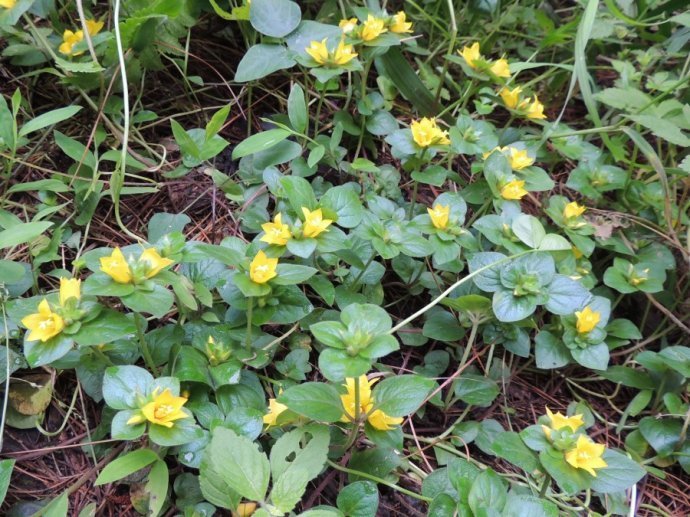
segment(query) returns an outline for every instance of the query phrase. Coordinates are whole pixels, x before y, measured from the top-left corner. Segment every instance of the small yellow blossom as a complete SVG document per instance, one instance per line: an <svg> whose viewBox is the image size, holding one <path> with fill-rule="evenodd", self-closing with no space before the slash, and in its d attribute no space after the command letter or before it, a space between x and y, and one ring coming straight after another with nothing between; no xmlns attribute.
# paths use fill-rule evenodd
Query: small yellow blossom
<svg viewBox="0 0 690 517"><path fill-rule="evenodd" d="M127 422L128 425L133 425L141 423L147 420L151 423L169 428L173 427L174 421L185 418L189 418L189 415L182 410L183 405L187 402L187 398L173 395L170 389L166 388L162 393L158 394L158 387L153 393L153 400L142 407L139 413L130 418Z"/></svg>
<svg viewBox="0 0 690 517"><path fill-rule="evenodd" d="M462 50L458 52L460 55L471 68L476 69L478 65L477 61L483 59L480 52L480 46L478 42L474 42L471 46L464 46Z"/></svg>
<svg viewBox="0 0 690 517"><path fill-rule="evenodd" d="M6 9L11 9L16 5L17 1L18 0L0 0L0 7L2 7Z"/></svg>
<svg viewBox="0 0 690 517"><path fill-rule="evenodd" d="M99 20L91 19L87 19L85 22L89 36L95 36L100 32L104 26L104 22Z"/></svg>
<svg viewBox="0 0 690 517"><path fill-rule="evenodd" d="M352 32L357 26L358 22L357 18L352 18L348 19L343 19L339 21L339 26L344 34L348 34Z"/></svg>
<svg viewBox="0 0 690 517"><path fill-rule="evenodd" d="M490 68L491 73L498 77L502 78L506 78L510 77L510 71L509 64L507 60L502 58L493 62Z"/></svg>
<svg viewBox="0 0 690 517"><path fill-rule="evenodd" d="M406 14L404 11L400 11L392 17L392 22L389 27L391 32L400 34L405 33L412 33L412 23L406 21Z"/></svg>
<svg viewBox="0 0 690 517"><path fill-rule="evenodd" d="M434 145L448 145L450 142L447 131L442 130L437 126L436 119L425 117L418 121L413 121L410 126L414 142L419 146L425 148Z"/></svg>
<svg viewBox="0 0 690 517"><path fill-rule="evenodd" d="M564 208L563 212L563 216L565 219L569 219L578 217L584 213L586 209L586 207L578 204L578 203L574 201L567 204Z"/></svg>
<svg viewBox="0 0 690 517"><path fill-rule="evenodd" d="M512 180L504 185L501 189L500 193L503 198L507 200L519 200L523 197L528 194L528 191L524 189L525 181L523 180Z"/></svg>
<svg viewBox="0 0 690 517"><path fill-rule="evenodd" d="M276 268L278 263L278 258L268 258L263 251L259 251L250 264L250 279L256 283L263 284L277 276Z"/></svg>
<svg viewBox="0 0 690 517"><path fill-rule="evenodd" d="M581 311L576 311L575 315L577 319L576 326L578 333L582 334L586 334L592 331L598 324L601 318L601 313L594 311L588 306Z"/></svg>
<svg viewBox="0 0 690 517"><path fill-rule="evenodd" d="M82 41L84 37L82 30L74 31L68 29L63 32L63 41L59 48L59 52L65 55L74 55L76 56L82 54L82 52L73 53L73 47Z"/></svg>
<svg viewBox="0 0 690 517"><path fill-rule="evenodd" d="M595 443L588 437L584 435L580 435L577 440L575 447L565 453L565 458L568 463L575 468L585 470L594 477L597 475L595 469L605 468L608 464L601 458L605 450L605 445Z"/></svg>
<svg viewBox="0 0 690 517"><path fill-rule="evenodd" d="M509 147L509 162L512 169L518 171L530 166L534 163L535 160L529 156L527 151L519 149L514 147Z"/></svg>
<svg viewBox="0 0 690 517"><path fill-rule="evenodd" d="M124 284L131 283L133 277L129 266L119 247L116 247L110 256L100 258L100 270L102 271L112 278L115 282Z"/></svg>
<svg viewBox="0 0 690 517"><path fill-rule="evenodd" d="M262 230L266 233L260 239L261 241L269 244L282 246L286 245L291 237L289 226L282 223L282 214L278 213L274 218L273 222L268 222L261 225Z"/></svg>
<svg viewBox="0 0 690 517"><path fill-rule="evenodd" d="M52 311L47 300L43 299L38 306L38 313L31 314L23 318L21 322L30 332L27 338L28 341L34 341L38 340L44 342L59 334L63 329L65 325L62 317Z"/></svg>
<svg viewBox="0 0 690 517"><path fill-rule="evenodd" d="M427 208L428 213L431 219L433 226L438 229L444 229L447 227L449 219L450 207L449 205L444 206L439 204L435 204L433 208Z"/></svg>
<svg viewBox="0 0 690 517"><path fill-rule="evenodd" d="M251 517L255 512L258 505L254 502L244 502L239 504L236 511L231 512L233 517Z"/></svg>
<svg viewBox="0 0 690 517"><path fill-rule="evenodd" d="M60 305L65 306L66 302L71 298L76 298L77 302L81 297L81 279L71 279L61 278L60 280L59 297Z"/></svg>
<svg viewBox="0 0 690 517"><path fill-rule="evenodd" d="M647 281L650 269L646 268L639 273L635 271L634 266L630 265L630 272L628 280L630 284L634 286L638 286L643 283Z"/></svg>
<svg viewBox="0 0 690 517"><path fill-rule="evenodd" d="M568 417L558 412L554 414L547 406L546 411L547 415L550 420L550 426L541 426L548 439L549 437L550 439L552 430L559 430L566 427L570 428L571 431L574 432L584 425L584 422L582 414L578 414Z"/></svg>
<svg viewBox="0 0 690 517"><path fill-rule="evenodd" d="M320 208L311 212L307 207L302 207L302 212L305 218L302 231L303 236L309 238L315 238L323 232L331 225L333 221L328 219L323 219L322 211Z"/></svg>
<svg viewBox="0 0 690 517"><path fill-rule="evenodd" d="M143 251L139 259L139 262L145 262L147 266L145 277L148 279L154 277L164 268L174 263L174 261L170 259L161 257L157 250L154 248L148 248Z"/></svg>
<svg viewBox="0 0 690 517"><path fill-rule="evenodd" d="M328 67L338 67L346 64L359 55L354 52L354 46L346 44L341 40L333 52L329 51L326 44L327 38L324 38L321 42L311 41L310 46L304 50L320 65Z"/></svg>
<svg viewBox="0 0 690 517"><path fill-rule="evenodd" d="M393 426L398 425L403 422L403 418L397 417L390 417L380 410L376 410L370 413L374 405L371 388L378 380L378 378L369 381L365 374L356 379L347 377L345 386L347 390L347 394L341 395L341 399L344 410L344 414L341 418L341 422L349 422L353 420L356 414L355 395L355 381L359 384L360 395L359 400L360 405L359 414L366 414L368 422L376 429L386 431L393 429Z"/></svg>
<svg viewBox="0 0 690 517"><path fill-rule="evenodd" d="M385 20L380 18L375 17L370 14L367 19L363 24L360 36L363 41L373 41L388 30L385 26Z"/></svg>
<svg viewBox="0 0 690 517"><path fill-rule="evenodd" d="M526 114L527 118L532 119L546 119L546 115L543 113L544 107L542 103L538 100L537 96L534 96L534 100L526 106Z"/></svg>
<svg viewBox="0 0 690 517"><path fill-rule="evenodd" d="M514 109L518 106L519 99L522 89L520 86L517 86L511 90L504 86L499 92L499 96L500 95L507 108Z"/></svg>
<svg viewBox="0 0 690 517"><path fill-rule="evenodd" d="M269 427L277 425L277 420L281 413L288 409L286 405L278 402L275 398L270 398L268 402L269 402L269 412L263 416L263 423Z"/></svg>

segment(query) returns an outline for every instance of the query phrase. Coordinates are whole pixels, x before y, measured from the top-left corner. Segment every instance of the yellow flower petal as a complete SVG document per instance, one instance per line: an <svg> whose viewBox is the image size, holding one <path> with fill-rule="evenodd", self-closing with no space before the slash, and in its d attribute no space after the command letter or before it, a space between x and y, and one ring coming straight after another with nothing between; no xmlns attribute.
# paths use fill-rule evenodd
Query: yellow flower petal
<svg viewBox="0 0 690 517"><path fill-rule="evenodd" d="M115 248L110 256L100 258L100 269L114 280L115 282L124 284L132 282L133 277L128 263L119 247Z"/></svg>
<svg viewBox="0 0 690 517"><path fill-rule="evenodd" d="M69 299L74 298L78 300L81 298L81 280L77 279L73 279L61 278L60 281L59 297L60 305L64 306Z"/></svg>
<svg viewBox="0 0 690 517"><path fill-rule="evenodd" d="M592 331L600 321L601 317L600 313L591 309L590 306L586 306L582 311L576 311L575 315L577 319L576 326L578 333L582 334L586 334Z"/></svg>
<svg viewBox="0 0 690 517"><path fill-rule="evenodd" d="M435 228L440 229L444 229L448 226L450 210L450 205L445 206L437 204L432 208L427 208L428 213L430 217L432 223Z"/></svg>
<svg viewBox="0 0 690 517"><path fill-rule="evenodd" d="M250 278L254 283L263 284L277 276L276 268L278 263L278 258L268 258L263 251L259 251L250 264Z"/></svg>

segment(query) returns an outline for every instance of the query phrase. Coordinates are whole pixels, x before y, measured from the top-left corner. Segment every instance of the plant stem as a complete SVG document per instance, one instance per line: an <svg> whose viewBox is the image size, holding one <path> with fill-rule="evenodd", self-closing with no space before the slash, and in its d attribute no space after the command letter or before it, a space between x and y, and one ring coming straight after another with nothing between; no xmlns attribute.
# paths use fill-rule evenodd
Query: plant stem
<svg viewBox="0 0 690 517"><path fill-rule="evenodd" d="M144 333L144 329L142 323L145 319L141 315L137 314L135 317L135 323L141 352L147 367L151 370L156 378L159 374L159 373L152 356L149 348Z"/></svg>
<svg viewBox="0 0 690 517"><path fill-rule="evenodd" d="M405 326L409 323L425 313L440 302L457 288L481 273L527 254L539 251L535 249L530 249L504 258L480 268L464 277L453 284L434 299L431 302L400 322L386 333L393 334Z"/></svg>
<svg viewBox="0 0 690 517"><path fill-rule="evenodd" d="M410 497L427 502L432 502L431 498L424 496L403 488L382 478L379 478L368 473L355 470L344 467L330 460L327 460L328 465L335 469L345 473L356 475L356 476L368 479L377 483L384 485Z"/></svg>
<svg viewBox="0 0 690 517"><path fill-rule="evenodd" d="M546 476L540 490L540 495L539 493L540 498L544 498L551 481L551 476L547 473Z"/></svg>
<svg viewBox="0 0 690 517"><path fill-rule="evenodd" d="M247 351L251 351L252 345L252 318L253 312L254 298L249 297L249 304L247 310L247 323L246 332L245 347Z"/></svg>
<svg viewBox="0 0 690 517"><path fill-rule="evenodd" d="M473 321L473 323L463 355L458 366L458 370L462 370L467 362L473 347L476 337L479 324L478 321ZM445 406L448 407L453 396L453 391L452 386L448 393L445 400Z"/></svg>
<svg viewBox="0 0 690 517"><path fill-rule="evenodd" d="M418 182L415 180L414 182L412 195L410 201L410 205L408 209L408 219L411 219L413 214L415 203L416 205L416 201L418 190Z"/></svg>

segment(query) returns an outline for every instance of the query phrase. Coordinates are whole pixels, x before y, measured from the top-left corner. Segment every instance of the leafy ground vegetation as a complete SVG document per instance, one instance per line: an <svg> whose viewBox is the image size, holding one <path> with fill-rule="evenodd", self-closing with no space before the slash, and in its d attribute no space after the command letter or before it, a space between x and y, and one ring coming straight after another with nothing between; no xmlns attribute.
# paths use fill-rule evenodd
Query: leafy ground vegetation
<svg viewBox="0 0 690 517"><path fill-rule="evenodd" d="M237 0L0 0L2 59L0 90L0 272L2 419L0 482L3 515L368 516L687 515L690 511L690 309L688 301L690 175L690 13L684 0L479 1L427 0L396 2Z"/></svg>

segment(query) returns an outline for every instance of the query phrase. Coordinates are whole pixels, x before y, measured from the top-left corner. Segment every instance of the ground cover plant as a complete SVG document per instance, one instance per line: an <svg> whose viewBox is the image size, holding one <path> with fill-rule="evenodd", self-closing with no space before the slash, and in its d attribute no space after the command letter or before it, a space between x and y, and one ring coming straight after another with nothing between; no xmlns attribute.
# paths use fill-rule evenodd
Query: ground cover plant
<svg viewBox="0 0 690 517"><path fill-rule="evenodd" d="M688 515L690 464L690 313L688 299L690 176L690 10L679 0L460 1L118 0L111 2L0 0L0 181L0 272L2 419L0 498L6 515L363 516L388 515Z"/></svg>

